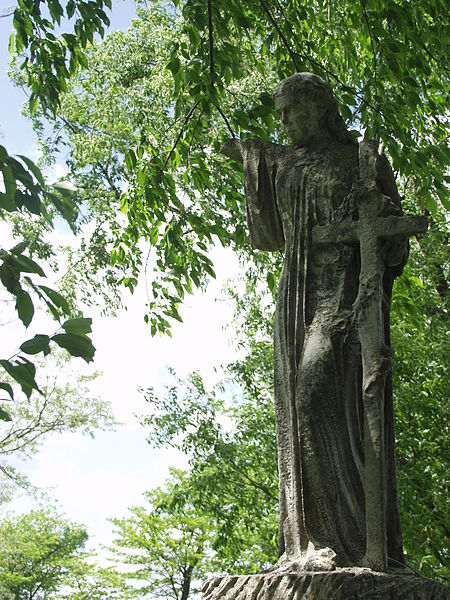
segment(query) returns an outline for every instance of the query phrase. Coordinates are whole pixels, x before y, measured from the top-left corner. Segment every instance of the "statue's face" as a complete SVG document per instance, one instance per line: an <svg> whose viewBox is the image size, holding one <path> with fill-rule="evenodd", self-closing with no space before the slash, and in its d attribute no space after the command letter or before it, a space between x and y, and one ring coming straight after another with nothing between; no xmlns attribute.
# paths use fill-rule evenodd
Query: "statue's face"
<svg viewBox="0 0 450 600"><path fill-rule="evenodd" d="M308 95L304 95L294 98L290 95L279 95L276 100L276 109L280 117L283 128L293 144L309 147L313 147L319 140L322 136L324 131L324 117L325 109L318 103L313 101Z"/></svg>

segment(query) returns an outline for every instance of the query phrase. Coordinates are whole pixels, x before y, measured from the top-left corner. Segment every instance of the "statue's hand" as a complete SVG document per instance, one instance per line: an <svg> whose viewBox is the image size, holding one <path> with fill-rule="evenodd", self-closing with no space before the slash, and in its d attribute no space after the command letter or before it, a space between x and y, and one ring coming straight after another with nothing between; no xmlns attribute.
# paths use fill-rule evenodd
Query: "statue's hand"
<svg viewBox="0 0 450 600"><path fill-rule="evenodd" d="M377 215L381 217L396 216L401 216L402 212L400 206L393 201L390 197L382 193L376 184L368 184L363 180L356 183L353 188L353 195L352 199L356 208L363 202L371 202L376 203ZM385 240L383 247L383 251L384 259L389 266L394 267L405 263L408 253L408 239L399 238Z"/></svg>
<svg viewBox="0 0 450 600"><path fill-rule="evenodd" d="M408 238L402 239L395 238L386 240L383 248L384 258L387 264L392 267L397 266L405 262L408 254ZM379 216L387 217L390 216L401 216L402 212L400 207L387 195L379 193L377 197L378 205L378 212Z"/></svg>
<svg viewBox="0 0 450 600"><path fill-rule="evenodd" d="M408 250L409 246L407 237L403 239L396 238L385 240L383 248L384 259L389 266L394 267L405 263L408 255ZM401 208L387 195L380 193L378 196L378 212L379 216L387 217L390 216L401 216L402 212Z"/></svg>
<svg viewBox="0 0 450 600"><path fill-rule="evenodd" d="M367 184L364 180L360 180L353 185L352 192L352 199L356 208L364 202L370 202L376 204L378 216L386 217L392 215L397 216L401 216L401 208L391 198L380 191L377 185L373 184Z"/></svg>
<svg viewBox="0 0 450 600"><path fill-rule="evenodd" d="M379 205L379 215L384 217L392 215L395 216L401 216L402 212L400 207L388 196L384 194L380 193L379 196L378 207Z"/></svg>
<svg viewBox="0 0 450 600"><path fill-rule="evenodd" d="M235 161L243 163L243 157L242 153L243 145L243 141L238 138L234 138L226 141L220 152Z"/></svg>

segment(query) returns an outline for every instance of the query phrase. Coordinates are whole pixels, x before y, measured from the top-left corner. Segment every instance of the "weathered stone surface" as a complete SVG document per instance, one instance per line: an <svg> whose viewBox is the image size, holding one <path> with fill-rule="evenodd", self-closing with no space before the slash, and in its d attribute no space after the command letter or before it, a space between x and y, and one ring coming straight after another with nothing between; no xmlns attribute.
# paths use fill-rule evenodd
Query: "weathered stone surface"
<svg viewBox="0 0 450 600"><path fill-rule="evenodd" d="M339 569L330 572L280 573L273 573L243 576L217 576L207 581L203 588L202 600L399 600L448 600L450 596L446 587L438 583L413 574L381 573L365 569L352 568L354 569Z"/></svg>
<svg viewBox="0 0 450 600"><path fill-rule="evenodd" d="M401 273L407 258L408 236L427 230L425 218L404 216L390 163L373 142L365 141L358 144L346 128L328 84L312 73L299 73L281 82L274 92L275 106L292 147L255 140L231 139L222 150L226 156L243 163L247 217L252 247L272 251L284 247L284 263L278 290L274 324L274 388L279 470L279 561L270 573L245 577L224 576L210 580L204 587L204 600L301 599L390 599L421 600L448 598L443 586L410 573L404 562L397 489L390 339L390 305L394 279ZM392 574L388 567L398 565L401 569Z"/></svg>
<svg viewBox="0 0 450 600"><path fill-rule="evenodd" d="M401 272L407 256L406 238L416 229L414 223L402 217L401 202L387 158L377 152L377 146L366 141L358 145L346 129L330 89L321 78L309 73L300 73L281 82L274 92L275 104L285 131L293 143L292 147L255 140L229 140L222 152L243 163L245 192L250 239L254 248L271 251L284 246L284 264L279 284L274 323L274 388L278 451L280 516L279 521L279 557L288 562L303 560L312 546L317 551L329 548L335 553L332 567L368 566L385 571L389 560L403 563L403 556L396 484L391 366L389 342L390 300L394 278Z"/></svg>

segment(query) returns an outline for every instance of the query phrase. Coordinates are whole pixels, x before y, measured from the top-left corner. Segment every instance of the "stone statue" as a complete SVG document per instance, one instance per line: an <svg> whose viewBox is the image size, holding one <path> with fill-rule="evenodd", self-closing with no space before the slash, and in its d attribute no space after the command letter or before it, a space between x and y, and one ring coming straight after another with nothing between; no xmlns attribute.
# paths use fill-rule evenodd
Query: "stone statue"
<svg viewBox="0 0 450 600"><path fill-rule="evenodd" d="M300 573L351 568L369 568L383 573L393 568L402 569L404 564L397 494L389 327L391 294L394 278L401 273L407 257L409 236L427 228L423 217L402 217L400 199L389 162L370 142L357 143L344 124L327 82L312 73L299 73L281 82L274 92L275 105L285 131L292 142L292 147L255 140L231 139L223 148L224 155L243 163L248 223L252 247L264 250L284 249L284 263L278 290L274 327L275 399L279 476L279 561L269 573ZM210 590L205 597L247 598L229 593L215 596Z"/></svg>

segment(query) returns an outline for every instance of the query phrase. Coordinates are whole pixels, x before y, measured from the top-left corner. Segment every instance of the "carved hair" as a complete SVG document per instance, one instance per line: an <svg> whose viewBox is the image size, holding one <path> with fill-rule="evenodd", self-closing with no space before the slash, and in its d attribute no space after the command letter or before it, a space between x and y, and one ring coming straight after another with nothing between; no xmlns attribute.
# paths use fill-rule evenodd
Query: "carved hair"
<svg viewBox="0 0 450 600"><path fill-rule="evenodd" d="M347 129L344 121L339 112L337 103L332 93L330 86L320 77L312 73L306 72L302 72L294 75L282 81L275 89L273 95L275 101L282 96L290 96L294 102L299 102L306 94L311 101L323 105L326 111L325 118L325 122L330 132L332 132L339 141L344 144L357 143L351 134Z"/></svg>

